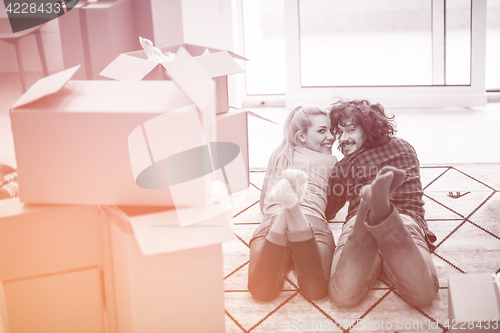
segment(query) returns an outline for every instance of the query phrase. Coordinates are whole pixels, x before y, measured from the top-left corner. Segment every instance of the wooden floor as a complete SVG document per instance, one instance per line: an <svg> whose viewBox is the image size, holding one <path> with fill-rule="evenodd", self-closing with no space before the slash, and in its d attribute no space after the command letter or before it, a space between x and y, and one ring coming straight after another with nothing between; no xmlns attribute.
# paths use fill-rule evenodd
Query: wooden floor
<svg viewBox="0 0 500 333"><path fill-rule="evenodd" d="M327 298L317 301L306 300L297 290L297 284L292 272L286 283L284 290L278 298L270 302L260 302L253 300L247 289L247 282L249 251L248 244L254 230L262 219L258 203L264 172L251 172L252 187L233 198L235 206L234 230L239 239L223 244L224 254L226 316L226 332L292 332L305 331L338 332L342 331L357 332L444 332L444 325L448 317L448 287L447 276L451 274L462 274L500 272L500 224L498 220L500 213L500 164L464 164L422 167L421 172L425 195L426 218L430 228L438 238L433 258L438 272L440 289L437 297L432 305L424 308L414 308L401 299L392 286L378 280L366 299L359 305L350 309L339 308ZM339 236L346 212L344 208L330 224L336 242ZM463 196L455 198L458 192Z"/></svg>

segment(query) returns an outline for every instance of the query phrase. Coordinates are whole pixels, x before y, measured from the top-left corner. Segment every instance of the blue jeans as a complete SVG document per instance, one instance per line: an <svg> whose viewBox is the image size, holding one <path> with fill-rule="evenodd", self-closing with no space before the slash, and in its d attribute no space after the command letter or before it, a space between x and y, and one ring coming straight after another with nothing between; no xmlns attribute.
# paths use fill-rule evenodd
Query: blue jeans
<svg viewBox="0 0 500 333"><path fill-rule="evenodd" d="M270 233L269 229L276 218L275 214L266 218L255 231L250 242L250 258L248 276L248 288L253 297L258 300L267 301L275 298L283 289L285 278L289 271L295 268L300 291L304 297L311 299L320 299L328 295L328 287L332 261L335 246L331 229L325 220L307 215L305 215L311 227L305 231L297 232L288 231L286 235L282 234Z"/></svg>
<svg viewBox="0 0 500 333"><path fill-rule="evenodd" d="M391 279L401 297L413 306L420 307L430 305L438 292L439 285L435 267L426 242L424 233L415 221L408 216L399 214L393 205L391 215L385 220L375 226L371 226L365 223L365 218L369 208L365 203L361 202L357 216L347 221L343 228L334 256L329 289L330 295L337 305L345 307L352 307L361 302L368 292L380 272L384 270Z"/></svg>

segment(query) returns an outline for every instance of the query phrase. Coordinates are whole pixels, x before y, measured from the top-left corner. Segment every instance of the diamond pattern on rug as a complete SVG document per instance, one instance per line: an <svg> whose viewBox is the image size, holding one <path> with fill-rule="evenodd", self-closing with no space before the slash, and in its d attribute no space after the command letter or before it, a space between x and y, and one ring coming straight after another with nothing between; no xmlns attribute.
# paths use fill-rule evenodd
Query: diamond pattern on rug
<svg viewBox="0 0 500 333"><path fill-rule="evenodd" d="M491 196L495 192L490 190L491 191L475 192L469 191L460 193L463 194L468 193L464 196L459 198L453 198L449 197L449 193L441 192L427 192L425 196L436 202L460 217L467 217L474 213L477 208L481 206L481 204Z"/></svg>
<svg viewBox="0 0 500 333"><path fill-rule="evenodd" d="M446 206L430 196L424 192L423 200L425 204L424 207L426 211L426 220L454 220L458 219L462 220L464 218L457 212L452 210ZM432 215L429 215L429 211L432 211Z"/></svg>
<svg viewBox="0 0 500 333"><path fill-rule="evenodd" d="M262 219L259 204L260 192L265 172L250 172L252 186L246 192L235 193L234 228L237 239L223 245L226 311L226 332L270 332L293 331L350 332L445 332L444 324L448 315L448 274L496 272L500 271L500 224L498 220L500 213L500 167L488 165L462 165L463 169L453 166L430 166L421 168L421 178L424 189L426 216L430 230L434 232L438 238L433 258L438 275L440 290L435 300L430 306L418 309L411 306L399 297L383 274L377 279L367 297L357 306L349 309L337 307L329 297L314 301L307 300L297 290L295 274L291 272L284 286L284 290L276 299L269 302L260 302L253 299L247 289L249 249L248 244L255 229ZM347 210L346 205L329 224L337 242ZM422 329L411 327L414 323L421 323ZM397 328L398 322L405 323L407 327ZM344 322L344 329L339 329Z"/></svg>
<svg viewBox="0 0 500 333"><path fill-rule="evenodd" d="M226 313L230 314L234 321L238 323L237 325L243 327L246 332L253 331L262 323L270 317L290 300L298 295L298 292L294 291L283 291L274 300L267 302L260 302L253 299L249 292L225 292L225 299Z"/></svg>
<svg viewBox="0 0 500 333"><path fill-rule="evenodd" d="M466 174L454 168L450 168L438 178L425 188L425 192L432 191L448 191L457 192L475 191L479 191L494 190L493 188L469 175Z"/></svg>
<svg viewBox="0 0 500 333"><path fill-rule="evenodd" d="M235 224L252 224L256 226L257 225L262 221L262 216L263 216L260 210L259 203L260 202L256 201L251 203L251 205L247 207L242 211L236 214L233 220L234 225Z"/></svg>
<svg viewBox="0 0 500 333"><path fill-rule="evenodd" d="M421 181L422 187L424 190L429 186L443 174L447 172L451 167L446 167L436 166L438 167L433 167L421 168L420 171Z"/></svg>
<svg viewBox="0 0 500 333"><path fill-rule="evenodd" d="M350 331L355 332L360 332L373 331L377 332L392 331L399 331L404 329L408 330L419 331L428 330L430 326L430 321L435 321L430 319L410 305L403 300L395 293L391 292L371 311L366 316L355 328ZM394 314L389 319L386 315L390 313Z"/></svg>
<svg viewBox="0 0 500 333"><path fill-rule="evenodd" d="M291 331L318 330L329 328L333 328L335 332L335 322L326 314L321 312L316 304L308 301L302 296L302 295L298 294L285 304L268 319L256 328L255 332L287 332Z"/></svg>
<svg viewBox="0 0 500 333"><path fill-rule="evenodd" d="M448 220L444 219L439 221L427 221L428 226L431 231L435 234L437 238L436 245L440 243L444 240L456 229L463 223L464 219L452 220Z"/></svg>
<svg viewBox="0 0 500 333"><path fill-rule="evenodd" d="M500 193L496 192L488 201L469 217L469 221L470 221L499 237L500 237L500 225L499 221L500 215Z"/></svg>
<svg viewBox="0 0 500 333"><path fill-rule="evenodd" d="M441 244L435 251L436 254L448 260L454 264L465 273L482 273L490 271L495 273L500 267L500 239L469 223L464 223L461 227Z"/></svg>
<svg viewBox="0 0 500 333"><path fill-rule="evenodd" d="M382 302L385 298L391 294L391 290L378 290L372 288L368 293L365 299L363 299L361 303L354 307L350 308L342 308L337 306L327 297L321 300L313 301L312 303L316 304L321 311L325 312L337 325L346 330L352 328L356 328L359 321L365 319L368 314Z"/></svg>

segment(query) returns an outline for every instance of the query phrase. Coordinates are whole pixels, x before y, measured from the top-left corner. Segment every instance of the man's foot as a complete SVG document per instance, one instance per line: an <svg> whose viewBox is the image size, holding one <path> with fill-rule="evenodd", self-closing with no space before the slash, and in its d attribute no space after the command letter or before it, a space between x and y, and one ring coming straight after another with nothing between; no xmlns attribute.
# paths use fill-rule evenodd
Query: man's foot
<svg viewBox="0 0 500 333"><path fill-rule="evenodd" d="M289 181L286 179L280 179L270 191L267 195L266 200L271 203L275 203L277 202L282 203L285 208L290 209L298 203L298 198L296 193Z"/></svg>
<svg viewBox="0 0 500 333"><path fill-rule="evenodd" d="M298 203L301 203L305 194L307 187L307 181L308 177L307 173L297 169L287 169L283 172L282 177L288 180L297 195Z"/></svg>
<svg viewBox="0 0 500 333"><path fill-rule="evenodd" d="M370 185L364 186L360 193L360 196L370 209L368 213L366 222L370 225L375 225L385 220L392 212L389 200L395 189L403 183L405 176L405 171L392 167L386 166L380 170L375 179Z"/></svg>

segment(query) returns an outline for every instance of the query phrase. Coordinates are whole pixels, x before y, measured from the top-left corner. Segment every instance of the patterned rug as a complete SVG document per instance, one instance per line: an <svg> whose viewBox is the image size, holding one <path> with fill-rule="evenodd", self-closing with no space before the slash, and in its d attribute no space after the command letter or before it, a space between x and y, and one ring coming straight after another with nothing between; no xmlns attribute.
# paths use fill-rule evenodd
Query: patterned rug
<svg viewBox="0 0 500 333"><path fill-rule="evenodd" d="M429 227L438 238L433 256L439 279L440 290L432 305L424 308L415 308L404 301L391 285L379 278L365 300L356 307L347 309L337 307L328 297L318 301L312 301L305 298L297 290L297 284L293 272L288 276L283 292L272 302L260 302L253 299L247 289L247 282L249 251L248 243L262 216L259 207L260 190L264 176L264 172L251 172L252 187L234 196L235 212L234 222L237 239L223 245L224 256L226 324L226 332L291 332L308 331L331 332L445 332L448 315L448 274L500 273L500 164L466 164L452 166L425 166L421 168L422 183L424 187L426 215ZM336 243L339 236L346 212L345 206L330 224Z"/></svg>

